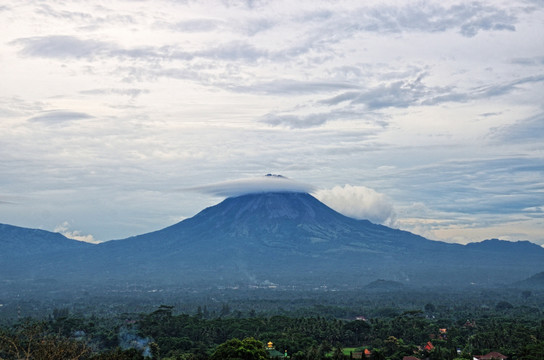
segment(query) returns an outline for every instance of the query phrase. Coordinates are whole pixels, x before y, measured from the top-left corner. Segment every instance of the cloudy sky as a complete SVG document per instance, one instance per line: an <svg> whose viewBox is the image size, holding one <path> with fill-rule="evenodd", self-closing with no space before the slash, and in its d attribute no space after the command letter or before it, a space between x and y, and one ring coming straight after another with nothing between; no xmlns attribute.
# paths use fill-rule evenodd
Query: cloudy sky
<svg viewBox="0 0 544 360"><path fill-rule="evenodd" d="M28 1L0 1L0 223L59 231L69 236L95 242L126 237L166 227L222 200L225 193L194 191L206 186L275 173L311 186L316 196L346 214L415 232L433 239L463 243L495 237L509 240L526 239L544 245L544 6L542 1L233 1Z"/></svg>

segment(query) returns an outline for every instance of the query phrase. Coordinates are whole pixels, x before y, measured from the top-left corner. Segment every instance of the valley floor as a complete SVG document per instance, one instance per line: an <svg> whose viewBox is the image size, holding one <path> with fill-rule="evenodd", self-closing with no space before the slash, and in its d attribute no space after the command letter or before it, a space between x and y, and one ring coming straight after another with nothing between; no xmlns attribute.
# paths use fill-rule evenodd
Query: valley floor
<svg viewBox="0 0 544 360"><path fill-rule="evenodd" d="M56 351L64 355L57 358L90 359L216 359L234 348L248 348L243 357L239 354L233 357L252 359L273 355L295 359L402 359L407 356L423 359L471 359L475 356L495 352L511 359L541 359L544 352L544 291L511 288L431 289L367 289L341 290L322 287L307 291L279 290L273 286L213 288L204 291L147 285L104 288L64 289L49 285L40 290L36 287L26 288L20 284L3 285L0 312L0 359L24 358L23 348L35 353L34 359Z"/></svg>

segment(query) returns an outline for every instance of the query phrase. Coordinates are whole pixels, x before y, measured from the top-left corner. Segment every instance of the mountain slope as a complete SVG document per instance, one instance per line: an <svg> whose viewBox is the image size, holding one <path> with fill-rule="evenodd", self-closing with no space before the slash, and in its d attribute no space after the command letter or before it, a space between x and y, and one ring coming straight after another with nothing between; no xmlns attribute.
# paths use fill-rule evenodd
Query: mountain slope
<svg viewBox="0 0 544 360"><path fill-rule="evenodd" d="M511 243L494 240L465 246L428 240L415 234L347 217L331 209L310 195L305 193L271 192L228 198L219 204L205 209L193 217L161 230L137 236L82 248L63 249L39 262L40 272L55 277L77 279L146 281L196 284L257 283L267 280L278 283L300 285L333 284L352 286L362 286L379 278L420 285L467 285L471 283L500 283L518 281L542 270L544 262L544 249L528 242ZM28 269L34 269L36 265L30 264Z"/></svg>
<svg viewBox="0 0 544 360"><path fill-rule="evenodd" d="M494 251L493 243L469 246L432 241L411 233L344 216L331 209L310 195L303 193L261 193L229 198L217 205L207 208L191 218L161 230L126 239L100 244L96 250L102 253L101 259L111 259L111 264L121 264L121 269L111 268L108 275L127 273L126 258L139 264L138 269L131 269L132 273L174 281L256 281L271 280L276 282L365 284L377 278L387 278L415 283L466 284L473 282L501 282L505 279L534 273L536 265L544 263L544 252L511 243L519 253L507 264L502 259L513 253L511 248ZM108 263L102 263L102 268L108 268Z"/></svg>
<svg viewBox="0 0 544 360"><path fill-rule="evenodd" d="M0 262L0 270L4 276L13 276L28 273L39 275L43 265L49 264L54 261L65 261L68 254L92 248L92 244L69 239L60 234L43 230L25 228L4 224L0 224Z"/></svg>
<svg viewBox="0 0 544 360"><path fill-rule="evenodd" d="M359 272L362 264L373 268L370 272L383 271L394 256L416 251L423 253L435 250L439 246L448 247L452 245L429 241L417 235L346 217L329 208L308 194L300 193L265 193L229 198L221 203L206 209L191 218L159 231L98 245L105 257L115 258L115 262L122 262L123 258L129 257L137 261L148 274L159 273L166 269L202 280L212 276L219 270L222 278L272 279L279 281L296 275L305 279L305 271L309 277L320 277L324 280L347 273Z"/></svg>
<svg viewBox="0 0 544 360"><path fill-rule="evenodd" d="M193 217L159 231L122 240L134 243L147 243L166 247L176 244L184 243L188 246L213 245L227 248L233 245L251 246L256 244L274 248L281 248L304 253L318 249L337 252L342 247L357 251L384 252L417 245L423 246L430 245L426 239L410 233L373 224L365 220L356 220L342 215L331 209L308 194L300 193L265 193L229 198L217 205L207 208ZM102 246L111 246L116 243L110 242ZM158 237L161 239L160 244L153 240Z"/></svg>

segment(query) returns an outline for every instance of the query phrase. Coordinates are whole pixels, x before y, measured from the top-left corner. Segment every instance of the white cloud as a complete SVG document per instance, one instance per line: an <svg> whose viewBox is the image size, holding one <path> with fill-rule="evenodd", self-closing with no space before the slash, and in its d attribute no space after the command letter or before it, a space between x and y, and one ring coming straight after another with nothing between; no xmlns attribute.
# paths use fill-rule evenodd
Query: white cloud
<svg viewBox="0 0 544 360"><path fill-rule="evenodd" d="M366 219L372 222L382 224L388 226L396 226L396 215L391 201L384 195L364 186L354 186L347 184L343 186L336 186L331 189L321 190L315 192L315 197L333 209L347 216L358 219Z"/></svg>
<svg viewBox="0 0 544 360"><path fill-rule="evenodd" d="M206 193L218 196L233 197L248 194L270 192L297 192L308 193L313 191L313 186L295 181L279 175L269 174L263 177L242 179L228 181L196 187L188 189Z"/></svg>
<svg viewBox="0 0 544 360"><path fill-rule="evenodd" d="M61 234L68 238L84 242L93 243L98 243L91 234L85 235L81 234L81 232L77 230L70 230L70 225L68 221L66 221L56 227L53 231Z"/></svg>

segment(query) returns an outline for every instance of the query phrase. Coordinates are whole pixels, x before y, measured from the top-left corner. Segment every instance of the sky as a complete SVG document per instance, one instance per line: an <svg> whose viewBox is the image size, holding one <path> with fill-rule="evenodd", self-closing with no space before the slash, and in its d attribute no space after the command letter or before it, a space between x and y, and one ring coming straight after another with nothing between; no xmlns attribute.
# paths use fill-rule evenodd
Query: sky
<svg viewBox="0 0 544 360"><path fill-rule="evenodd" d="M305 186L320 200L347 215L413 232L435 240L464 243L487 239L528 240L544 246L544 4L541 0L473 1L57 1L0 1L0 194L0 223L56 231L81 241L100 242L149 232L171 225L221 201L228 193L209 189L277 173Z"/></svg>

